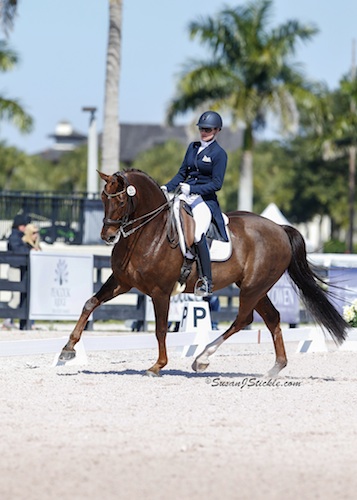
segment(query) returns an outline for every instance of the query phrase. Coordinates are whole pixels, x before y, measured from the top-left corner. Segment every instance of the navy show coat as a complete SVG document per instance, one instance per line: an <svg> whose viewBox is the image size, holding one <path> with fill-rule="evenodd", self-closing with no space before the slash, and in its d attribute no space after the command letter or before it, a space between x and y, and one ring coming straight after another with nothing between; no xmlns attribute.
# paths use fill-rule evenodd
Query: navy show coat
<svg viewBox="0 0 357 500"><path fill-rule="evenodd" d="M25 234L18 229L17 228L13 228L10 236L9 237L7 246L8 250L15 253L28 254L30 253L30 249L28 245L22 240L23 235Z"/></svg>
<svg viewBox="0 0 357 500"><path fill-rule="evenodd" d="M201 195L203 199L211 211L213 220L218 228L220 234L225 241L228 241L223 218L217 197L216 192L220 190L222 186L225 174L227 163L227 155L224 149L215 141L214 141L198 154L197 153L201 143L199 142L193 142L189 145L181 166L178 172L166 186L169 192L173 192L182 181L190 185L190 194L194 194Z"/></svg>

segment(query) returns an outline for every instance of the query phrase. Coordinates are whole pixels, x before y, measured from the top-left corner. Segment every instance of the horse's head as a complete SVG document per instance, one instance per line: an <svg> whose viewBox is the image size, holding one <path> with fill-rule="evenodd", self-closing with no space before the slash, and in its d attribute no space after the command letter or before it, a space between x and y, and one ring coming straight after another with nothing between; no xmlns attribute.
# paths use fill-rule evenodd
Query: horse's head
<svg viewBox="0 0 357 500"><path fill-rule="evenodd" d="M105 215L103 221L103 227L101 233L101 238L107 243L113 243L117 239L121 225L128 220L129 217L134 210L134 204L133 199L136 193L135 187L129 184L128 180L122 172L118 172L112 175L108 175L101 172L98 172L100 176L106 183L101 196L104 206Z"/></svg>

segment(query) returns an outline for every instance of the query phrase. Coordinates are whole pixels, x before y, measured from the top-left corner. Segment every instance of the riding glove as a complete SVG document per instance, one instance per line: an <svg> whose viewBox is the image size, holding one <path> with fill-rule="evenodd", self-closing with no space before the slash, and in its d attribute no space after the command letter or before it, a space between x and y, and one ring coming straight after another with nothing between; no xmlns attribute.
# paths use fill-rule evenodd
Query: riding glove
<svg viewBox="0 0 357 500"><path fill-rule="evenodd" d="M163 185L159 187L161 188L160 189L164 192L163 193L168 201L170 200L169 193L168 195L168 190L166 186L167 185Z"/></svg>
<svg viewBox="0 0 357 500"><path fill-rule="evenodd" d="M180 183L181 192L185 195L187 195L187 197L190 193L190 185L186 183Z"/></svg>

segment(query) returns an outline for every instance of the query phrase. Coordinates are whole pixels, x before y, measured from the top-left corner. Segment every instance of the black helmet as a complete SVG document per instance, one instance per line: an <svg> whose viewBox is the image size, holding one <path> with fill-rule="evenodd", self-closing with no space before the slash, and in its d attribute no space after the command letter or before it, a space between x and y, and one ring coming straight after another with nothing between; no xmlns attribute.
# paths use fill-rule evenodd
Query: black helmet
<svg viewBox="0 0 357 500"><path fill-rule="evenodd" d="M223 125L221 116L217 113L213 111L206 111L201 115L197 124L195 124L199 127L208 128L217 128L221 129Z"/></svg>

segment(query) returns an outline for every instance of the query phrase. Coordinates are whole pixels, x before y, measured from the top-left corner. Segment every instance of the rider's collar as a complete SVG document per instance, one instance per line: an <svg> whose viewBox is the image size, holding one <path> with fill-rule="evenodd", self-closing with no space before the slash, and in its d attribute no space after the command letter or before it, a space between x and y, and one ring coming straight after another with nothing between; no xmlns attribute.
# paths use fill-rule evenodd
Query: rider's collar
<svg viewBox="0 0 357 500"><path fill-rule="evenodd" d="M205 148L211 144L215 141L215 138L213 139L212 140L208 142L201 140L200 139L201 147L201 148Z"/></svg>

